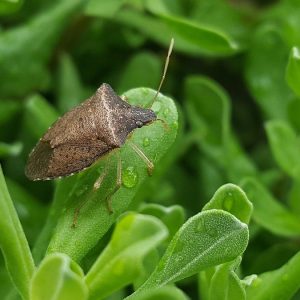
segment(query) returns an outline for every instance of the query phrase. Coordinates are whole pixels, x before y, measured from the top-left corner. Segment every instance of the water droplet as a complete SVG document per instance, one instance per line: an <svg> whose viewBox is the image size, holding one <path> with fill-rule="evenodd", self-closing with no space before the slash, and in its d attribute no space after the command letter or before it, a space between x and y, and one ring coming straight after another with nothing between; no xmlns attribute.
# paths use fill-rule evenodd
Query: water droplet
<svg viewBox="0 0 300 300"><path fill-rule="evenodd" d="M161 107L161 103L159 102L154 102L154 104L152 106L152 110L156 113L158 113L160 111Z"/></svg>
<svg viewBox="0 0 300 300"><path fill-rule="evenodd" d="M166 118L168 116L170 111L169 108L166 108L163 113L163 114Z"/></svg>
<svg viewBox="0 0 300 300"><path fill-rule="evenodd" d="M175 121L172 123L172 127L175 129L179 128L178 127L178 123L179 122Z"/></svg>
<svg viewBox="0 0 300 300"><path fill-rule="evenodd" d="M130 166L125 169L125 170L122 177L122 181L125 187L130 188L134 187L137 184L138 180L138 175L134 167L132 166Z"/></svg>
<svg viewBox="0 0 300 300"><path fill-rule="evenodd" d="M150 139L146 137L143 139L143 145L144 147L148 147L150 144Z"/></svg>
<svg viewBox="0 0 300 300"><path fill-rule="evenodd" d="M232 207L233 207L234 201L232 197L232 194L230 193L231 195L228 194L229 197L226 197L223 201L222 205L224 210L229 211L231 211Z"/></svg>

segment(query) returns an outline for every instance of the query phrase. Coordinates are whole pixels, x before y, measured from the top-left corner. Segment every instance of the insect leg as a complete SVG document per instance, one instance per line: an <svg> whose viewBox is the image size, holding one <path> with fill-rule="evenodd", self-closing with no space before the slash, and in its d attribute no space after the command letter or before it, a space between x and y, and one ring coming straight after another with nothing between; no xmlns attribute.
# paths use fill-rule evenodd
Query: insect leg
<svg viewBox="0 0 300 300"><path fill-rule="evenodd" d="M130 141L128 139L128 142L131 147L140 158L146 163L149 176L151 176L153 172L154 168L154 164L153 163L145 154L139 147Z"/></svg>
<svg viewBox="0 0 300 300"><path fill-rule="evenodd" d="M120 151L118 151L117 154L117 160L118 158L117 167L117 177L116 184L113 190L106 198L106 203L108 211L110 214L113 213L112 205L111 200L112 196L118 191L122 184L122 164L121 160Z"/></svg>
<svg viewBox="0 0 300 300"><path fill-rule="evenodd" d="M90 198L87 196L91 193L89 193L81 203L75 210L72 224L72 228L75 228L77 224L79 215L81 210L88 201ZM95 191L100 188L101 185L108 172L108 170L109 160L105 165L104 170L100 176L96 181L94 184L93 189L93 191Z"/></svg>
<svg viewBox="0 0 300 300"><path fill-rule="evenodd" d="M105 166L105 168L103 172L95 182L93 186L93 190L95 191L99 189L101 187L102 183L108 172L108 162Z"/></svg>

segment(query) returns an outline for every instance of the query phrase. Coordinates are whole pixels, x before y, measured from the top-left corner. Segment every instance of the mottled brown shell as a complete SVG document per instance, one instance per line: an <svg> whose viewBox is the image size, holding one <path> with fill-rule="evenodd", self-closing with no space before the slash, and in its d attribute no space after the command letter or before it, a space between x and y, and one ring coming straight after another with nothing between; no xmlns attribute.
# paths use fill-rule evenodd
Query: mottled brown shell
<svg viewBox="0 0 300 300"><path fill-rule="evenodd" d="M54 123L40 140L29 156L25 172L27 177L32 180L46 180L69 175L82 170L89 166L99 158L113 149L121 147L124 143L129 133L135 129L156 120L156 114L151 110L133 106L122 100L113 90L109 85L104 83L100 87L93 96L65 114Z"/></svg>

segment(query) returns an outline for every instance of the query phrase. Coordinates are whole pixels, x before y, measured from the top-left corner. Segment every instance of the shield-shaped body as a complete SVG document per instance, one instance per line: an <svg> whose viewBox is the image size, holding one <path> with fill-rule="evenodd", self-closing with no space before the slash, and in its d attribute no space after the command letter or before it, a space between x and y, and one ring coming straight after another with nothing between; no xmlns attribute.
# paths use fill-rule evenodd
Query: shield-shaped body
<svg viewBox="0 0 300 300"><path fill-rule="evenodd" d="M93 96L88 99L59 118L47 131L30 154L25 171L27 177L32 180L44 180L71 175L88 167L99 158L110 151L123 145L129 133L135 129L156 120L156 115L152 110L134 106L122 100L113 90L109 85L104 83L100 87Z"/></svg>

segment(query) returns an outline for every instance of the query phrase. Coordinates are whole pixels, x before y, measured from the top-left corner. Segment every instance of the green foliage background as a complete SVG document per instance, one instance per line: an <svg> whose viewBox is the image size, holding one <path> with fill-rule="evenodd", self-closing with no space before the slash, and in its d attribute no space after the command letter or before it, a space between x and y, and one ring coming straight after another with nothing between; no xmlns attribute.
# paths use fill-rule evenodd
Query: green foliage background
<svg viewBox="0 0 300 300"><path fill-rule="evenodd" d="M261 1L197 0L43 0L0 1L0 194L0 299L79 299L199 299L203 300L224 299L300 299L300 263L299 256L300 216L300 2L296 0ZM142 149L155 165L153 176L149 177L145 163L134 153L127 142L120 151L122 166L122 187L112 197L113 214L108 214L104 200L115 186L117 154L113 152L85 171L71 177L48 182L30 182L23 173L29 152L48 127L62 114L92 95L102 82L108 82L119 95L124 94L131 104L147 107L151 104L161 77L168 46L173 36L175 43L167 76L161 93L151 107L164 122L156 122L135 131L129 139ZM94 184L104 170L106 162L110 160L108 173L100 189L95 191ZM75 229L71 227L76 207L85 201Z"/></svg>

